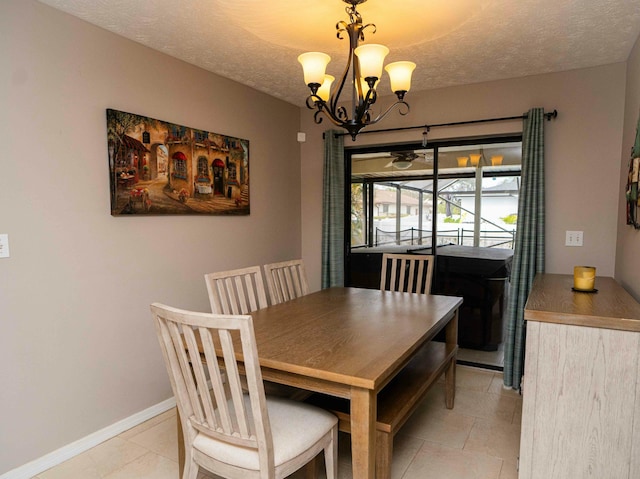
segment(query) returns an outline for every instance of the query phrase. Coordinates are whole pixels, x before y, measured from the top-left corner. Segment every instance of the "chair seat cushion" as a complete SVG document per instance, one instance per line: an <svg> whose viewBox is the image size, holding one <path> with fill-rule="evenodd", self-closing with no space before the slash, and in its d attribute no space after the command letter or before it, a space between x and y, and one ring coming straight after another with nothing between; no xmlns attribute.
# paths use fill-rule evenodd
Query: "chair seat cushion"
<svg viewBox="0 0 640 479"><path fill-rule="evenodd" d="M312 446L321 438L327 434L337 423L337 417L330 413L314 406L284 398L274 397L267 397L266 401L273 441L275 467L284 464ZM202 433L198 433L193 443L194 448L222 462L235 466L252 470L259 470L259 459L257 451L244 447L228 444L212 438ZM248 406L248 396L244 397Z"/></svg>

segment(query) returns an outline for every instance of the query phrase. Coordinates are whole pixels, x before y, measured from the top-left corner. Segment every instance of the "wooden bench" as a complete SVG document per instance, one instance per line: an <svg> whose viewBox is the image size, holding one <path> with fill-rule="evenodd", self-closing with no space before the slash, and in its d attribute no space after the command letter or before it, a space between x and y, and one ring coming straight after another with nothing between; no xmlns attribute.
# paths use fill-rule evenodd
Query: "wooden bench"
<svg viewBox="0 0 640 479"><path fill-rule="evenodd" d="M390 479L393 449L393 437L416 409L430 389L446 371L447 377L445 389L446 407L451 410L454 404L455 390L455 368L457 345L431 341L425 345L397 375L394 379L385 386L378 394L377 404L376 443L376 479ZM339 418L339 430L350 434L350 402L346 399L316 393L307 398L307 402L331 411Z"/></svg>

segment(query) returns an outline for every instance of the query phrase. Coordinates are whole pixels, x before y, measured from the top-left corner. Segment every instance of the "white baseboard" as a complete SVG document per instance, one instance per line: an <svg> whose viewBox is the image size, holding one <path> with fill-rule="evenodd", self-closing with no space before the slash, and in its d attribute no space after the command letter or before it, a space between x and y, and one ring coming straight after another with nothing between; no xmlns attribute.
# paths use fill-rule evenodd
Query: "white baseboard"
<svg viewBox="0 0 640 479"><path fill-rule="evenodd" d="M173 397L115 423L58 449L35 460L0 475L0 479L30 479L38 474L98 445L99 444L120 434L125 431L150 419L176 406L176 399Z"/></svg>

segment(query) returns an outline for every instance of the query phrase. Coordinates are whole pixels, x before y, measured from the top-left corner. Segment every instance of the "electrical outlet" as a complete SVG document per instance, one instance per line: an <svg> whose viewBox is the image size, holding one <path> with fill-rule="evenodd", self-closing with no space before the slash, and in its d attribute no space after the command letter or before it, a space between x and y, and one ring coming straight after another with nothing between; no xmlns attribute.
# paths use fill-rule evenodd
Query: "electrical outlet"
<svg viewBox="0 0 640 479"><path fill-rule="evenodd" d="M583 246L583 231L566 231L566 237L565 246L575 247L579 247Z"/></svg>
<svg viewBox="0 0 640 479"><path fill-rule="evenodd" d="M0 258L10 257L9 249L9 245L8 234L0 234Z"/></svg>

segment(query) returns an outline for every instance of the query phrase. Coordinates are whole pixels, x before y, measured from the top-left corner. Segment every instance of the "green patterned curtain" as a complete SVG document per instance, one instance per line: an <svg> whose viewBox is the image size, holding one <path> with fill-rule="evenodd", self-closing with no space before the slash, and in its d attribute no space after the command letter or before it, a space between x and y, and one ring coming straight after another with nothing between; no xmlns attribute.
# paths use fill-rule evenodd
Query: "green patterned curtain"
<svg viewBox="0 0 640 479"><path fill-rule="evenodd" d="M634 144L632 152L632 156L635 157L640 157L640 116L639 114L636 130L636 135Z"/></svg>
<svg viewBox="0 0 640 479"><path fill-rule="evenodd" d="M322 288L344 285L344 201L345 193L344 138L341 131L329 130L324 133L323 211L322 244Z"/></svg>
<svg viewBox="0 0 640 479"><path fill-rule="evenodd" d="M545 216L544 173L544 109L536 108L529 111L523 125L522 162L522 181L518 209L518 222L512 268L506 318L507 324L507 335L505 345L504 372L504 385L519 390L523 373L525 341L524 307L535 275L544 271L545 255Z"/></svg>
<svg viewBox="0 0 640 479"><path fill-rule="evenodd" d="M626 198L626 224L634 227L635 229L640 230L640 218L638 218L638 214L640 203L639 187L640 169L640 117L639 115L636 131L636 136L629 163L627 183L625 194Z"/></svg>

